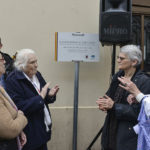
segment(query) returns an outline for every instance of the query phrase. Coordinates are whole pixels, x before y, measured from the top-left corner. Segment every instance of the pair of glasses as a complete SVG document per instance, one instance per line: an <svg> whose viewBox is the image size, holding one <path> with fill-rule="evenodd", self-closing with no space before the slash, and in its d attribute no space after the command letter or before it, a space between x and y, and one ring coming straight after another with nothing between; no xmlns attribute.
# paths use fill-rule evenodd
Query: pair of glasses
<svg viewBox="0 0 150 150"><path fill-rule="evenodd" d="M123 57L117 56L117 59L120 59L122 61L126 59L128 59Z"/></svg>

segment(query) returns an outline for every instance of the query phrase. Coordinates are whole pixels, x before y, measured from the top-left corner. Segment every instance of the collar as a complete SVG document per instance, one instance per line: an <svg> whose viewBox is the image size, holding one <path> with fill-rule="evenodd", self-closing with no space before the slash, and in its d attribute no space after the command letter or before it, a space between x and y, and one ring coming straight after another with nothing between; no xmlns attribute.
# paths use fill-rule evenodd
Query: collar
<svg viewBox="0 0 150 150"><path fill-rule="evenodd" d="M25 76L23 71L15 70L14 74L15 73L17 79L22 80L27 79L26 76ZM39 73L38 70L36 74L37 78L39 78Z"/></svg>

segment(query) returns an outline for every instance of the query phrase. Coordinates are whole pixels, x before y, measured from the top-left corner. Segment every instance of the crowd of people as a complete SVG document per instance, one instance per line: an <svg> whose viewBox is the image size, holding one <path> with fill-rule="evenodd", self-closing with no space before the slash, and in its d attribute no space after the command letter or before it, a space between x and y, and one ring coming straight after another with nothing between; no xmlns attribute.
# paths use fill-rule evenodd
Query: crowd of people
<svg viewBox="0 0 150 150"><path fill-rule="evenodd" d="M48 104L53 103L56 99L56 95L59 90L59 86L57 85L49 89L50 83L45 81L41 74L37 69L38 65L37 63L37 59L36 55L34 51L30 49L23 49L19 51L18 50L14 64L14 70L8 75L6 79L2 78L0 83L4 83L5 89L1 86L4 84L1 84L0 89L0 111L1 115L0 120L0 149L3 150L47 150L47 143L51 137L51 131L52 123L51 116ZM0 75L2 76L5 72L5 60L0 53ZM1 46L2 48L2 43Z"/></svg>
<svg viewBox="0 0 150 150"><path fill-rule="evenodd" d="M30 49L21 49L17 54L14 63L13 70L4 78L6 61L3 56L3 52L0 52L0 75L1 79L0 84L0 150L47 150L47 143L51 137L52 120L48 104L55 102L57 94L59 90L59 86L57 85L49 89L50 83L45 81L42 75L37 69L38 67L36 53ZM142 59L142 54L140 49L134 45L126 45L120 48L120 52L117 58L118 67L119 71L113 76L112 81L108 90L104 96L100 96L96 102L98 103L99 109L107 113L102 132L101 142L102 150L149 150L150 148L149 136L150 122L149 118L150 116L150 95L150 87L149 89L150 77L140 70L140 66ZM2 47L1 38L0 40L0 50Z"/></svg>

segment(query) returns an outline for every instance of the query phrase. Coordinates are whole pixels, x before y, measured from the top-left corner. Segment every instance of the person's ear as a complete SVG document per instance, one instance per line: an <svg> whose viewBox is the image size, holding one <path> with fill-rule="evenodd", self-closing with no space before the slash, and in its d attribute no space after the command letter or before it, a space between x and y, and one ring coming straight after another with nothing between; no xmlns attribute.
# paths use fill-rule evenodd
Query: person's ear
<svg viewBox="0 0 150 150"><path fill-rule="evenodd" d="M138 63L138 61L137 60L133 60L132 63L132 65L133 67L137 65Z"/></svg>

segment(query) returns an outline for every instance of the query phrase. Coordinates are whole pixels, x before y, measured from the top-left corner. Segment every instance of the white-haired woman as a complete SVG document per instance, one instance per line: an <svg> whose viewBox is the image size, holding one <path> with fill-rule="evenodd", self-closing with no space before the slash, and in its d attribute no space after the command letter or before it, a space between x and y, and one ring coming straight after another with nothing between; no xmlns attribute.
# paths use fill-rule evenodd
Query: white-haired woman
<svg viewBox="0 0 150 150"><path fill-rule="evenodd" d="M0 87L0 150L21 150L21 149L26 142L26 137L24 133L22 131L26 125L27 124L27 120L22 111L18 110L18 109L6 92L2 86L1 84ZM0 54L0 78L5 72L5 61L1 53Z"/></svg>
<svg viewBox="0 0 150 150"><path fill-rule="evenodd" d="M147 84L148 78L144 73L139 70L139 66L141 62L142 58L141 50L136 46L134 45L126 45L121 48L119 55L117 58L118 65L119 71L114 75L110 86L107 92L106 92L105 96L101 97L97 100L97 103L102 111L107 111L107 115L104 123L102 135L102 142L101 140L102 148L104 150L136 150L137 148L137 136L133 129L133 126L138 123L137 122L138 115L141 107L140 103L135 103L132 105L128 104L127 98L129 94L129 92L128 92L119 86L120 82L119 83L118 77L122 77L123 76L133 81L140 90L141 91L145 94L150 93L150 89L149 89Z"/></svg>
<svg viewBox="0 0 150 150"><path fill-rule="evenodd" d="M28 124L24 130L26 134L28 141L26 145L24 146L23 150L47 150L47 143L50 138L51 134L51 125L52 125L49 108L47 104L52 103L56 100L56 95L59 89L57 85L49 90L49 83L46 83L42 76L37 70L38 65L37 64L37 59L36 55L34 51L30 49L22 49L17 53L16 58L14 65L16 69L7 77L6 83L6 87L7 91L10 95L14 101L18 108L22 110L28 119Z"/></svg>

